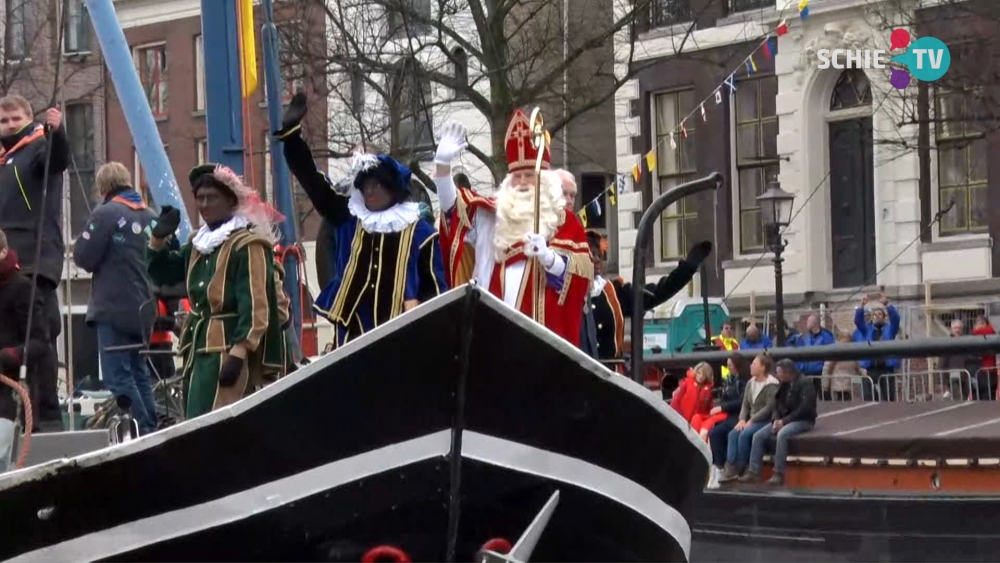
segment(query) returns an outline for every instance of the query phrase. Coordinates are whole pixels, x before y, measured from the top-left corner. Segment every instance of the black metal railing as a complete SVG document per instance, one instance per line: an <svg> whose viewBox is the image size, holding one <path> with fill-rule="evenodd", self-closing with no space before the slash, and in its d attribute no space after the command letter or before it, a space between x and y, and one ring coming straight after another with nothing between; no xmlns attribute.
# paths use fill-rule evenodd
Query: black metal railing
<svg viewBox="0 0 1000 563"><path fill-rule="evenodd" d="M729 0L730 13L734 13L767 8L774 7L776 3L775 0Z"/></svg>
<svg viewBox="0 0 1000 563"><path fill-rule="evenodd" d="M636 241L633 250L633 279L637 282L632 285L634 303L643 303L643 285L640 280L645 280L647 248L652 241L653 227L667 207L683 198L703 191L717 189L723 182L723 176L716 171L707 176L675 187L664 193L651 203L644 213L637 226ZM633 315L631 319L630 336L635 352L631 355L632 367L631 374L635 381L642 383L643 373L642 333L643 315Z"/></svg>
<svg viewBox="0 0 1000 563"><path fill-rule="evenodd" d="M661 27L667 27L683 23L690 22L692 18L691 5L690 0L653 0L650 4L650 27L654 28Z"/></svg>

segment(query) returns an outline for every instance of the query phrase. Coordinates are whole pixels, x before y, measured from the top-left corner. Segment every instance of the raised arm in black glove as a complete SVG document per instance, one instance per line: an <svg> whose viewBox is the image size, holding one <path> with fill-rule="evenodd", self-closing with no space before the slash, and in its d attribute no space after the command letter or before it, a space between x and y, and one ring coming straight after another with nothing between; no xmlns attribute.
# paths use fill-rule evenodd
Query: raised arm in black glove
<svg viewBox="0 0 1000 563"><path fill-rule="evenodd" d="M685 259L686 262L695 266L696 268L709 256L713 249L713 244L709 241L702 241L691 248Z"/></svg>
<svg viewBox="0 0 1000 563"><path fill-rule="evenodd" d="M244 360L234 355L229 355L223 365L219 374L219 385L223 387L230 387L236 384L240 376L244 364Z"/></svg>
<svg viewBox="0 0 1000 563"><path fill-rule="evenodd" d="M297 130L308 109L307 104L307 99L303 91L299 91L293 97L283 115L281 129L272 133L280 139Z"/></svg>
<svg viewBox="0 0 1000 563"><path fill-rule="evenodd" d="M713 249L712 242L704 241L693 246L687 255L670 274L659 279L653 291L649 291L651 284L647 284L643 296L643 311L652 309L667 301L690 283L701 264L711 253ZM624 291L618 295L625 315L630 316L634 310L632 306L631 290L623 287Z"/></svg>
<svg viewBox="0 0 1000 563"><path fill-rule="evenodd" d="M161 213L151 231L152 238L164 239L176 232L180 224L180 211L172 206L166 205L161 208Z"/></svg>

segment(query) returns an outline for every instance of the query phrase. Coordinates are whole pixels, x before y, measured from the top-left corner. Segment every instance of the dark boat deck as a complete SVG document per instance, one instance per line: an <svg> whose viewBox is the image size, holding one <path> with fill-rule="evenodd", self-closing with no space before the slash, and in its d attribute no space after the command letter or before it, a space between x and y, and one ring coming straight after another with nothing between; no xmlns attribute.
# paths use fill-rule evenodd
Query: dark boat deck
<svg viewBox="0 0 1000 563"><path fill-rule="evenodd" d="M813 457L890 460L914 460L955 458L976 459L983 457L1000 457L1000 409L1000 401L947 401L943 400L914 403L892 402L820 402L819 417L814 430L791 440L790 455L805 457Z"/></svg>

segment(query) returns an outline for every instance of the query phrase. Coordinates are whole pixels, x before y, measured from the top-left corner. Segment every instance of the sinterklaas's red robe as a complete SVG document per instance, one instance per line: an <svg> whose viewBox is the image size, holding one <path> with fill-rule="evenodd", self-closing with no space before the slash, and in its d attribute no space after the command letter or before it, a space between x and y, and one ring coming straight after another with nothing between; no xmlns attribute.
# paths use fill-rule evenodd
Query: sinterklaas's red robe
<svg viewBox="0 0 1000 563"><path fill-rule="evenodd" d="M538 322L575 346L579 346L583 308L593 275L593 266L584 229L574 214L566 212L565 221L548 242L548 246L566 263L565 272L557 278L547 273L536 260L526 259L523 253L523 243L516 244L509 250L503 262L497 262L491 252L484 252L485 245L479 245L480 252L466 239L477 221L496 221L495 199L480 196L468 188L459 188L455 207L441 217L440 237L449 287L456 287L473 279L476 260L488 260L493 262L492 274L488 282L489 292L503 301L506 293L505 270L523 260L524 269L514 307L532 319L535 309L539 310ZM539 283L545 283L545 291L540 293L538 303L534 299L534 286Z"/></svg>

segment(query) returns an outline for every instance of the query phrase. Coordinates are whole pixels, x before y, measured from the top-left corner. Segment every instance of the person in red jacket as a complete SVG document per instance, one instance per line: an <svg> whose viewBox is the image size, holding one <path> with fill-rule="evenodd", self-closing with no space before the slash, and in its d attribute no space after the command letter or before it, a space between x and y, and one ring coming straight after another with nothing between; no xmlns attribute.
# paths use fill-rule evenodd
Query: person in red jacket
<svg viewBox="0 0 1000 563"><path fill-rule="evenodd" d="M696 417L700 420L707 419L713 404L712 392L714 384L714 373L710 365L705 362L701 362L688 372L688 376L680 384L671 401L671 407L678 411L686 421L693 423ZM699 425L696 430L701 430Z"/></svg>
<svg viewBox="0 0 1000 563"><path fill-rule="evenodd" d="M996 354L991 354L982 355L981 366L975 375L978 391L973 397L979 400L996 400L998 394L998 376L996 358ZM997 333L994 328L985 316L978 316L975 321L972 335L992 335Z"/></svg>

